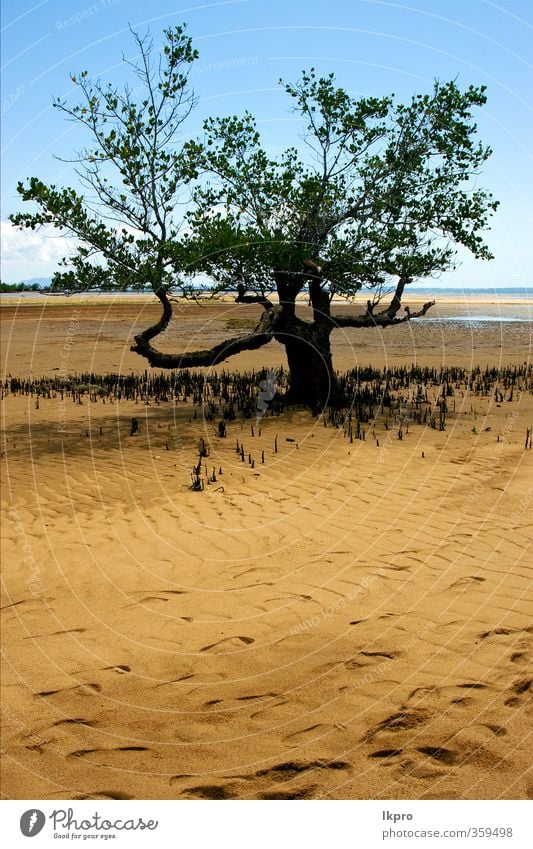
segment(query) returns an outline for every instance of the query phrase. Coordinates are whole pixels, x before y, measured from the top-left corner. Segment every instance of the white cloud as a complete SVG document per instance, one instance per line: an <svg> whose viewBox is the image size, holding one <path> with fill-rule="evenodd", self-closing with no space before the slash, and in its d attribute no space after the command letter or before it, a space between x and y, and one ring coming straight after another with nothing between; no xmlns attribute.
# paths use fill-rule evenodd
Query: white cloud
<svg viewBox="0 0 533 849"><path fill-rule="evenodd" d="M10 221L0 221L2 272L2 278L7 282L42 276L50 276L57 268L59 261L65 256L71 255L75 249L75 241L59 234L53 227L46 225L35 231L17 228Z"/></svg>

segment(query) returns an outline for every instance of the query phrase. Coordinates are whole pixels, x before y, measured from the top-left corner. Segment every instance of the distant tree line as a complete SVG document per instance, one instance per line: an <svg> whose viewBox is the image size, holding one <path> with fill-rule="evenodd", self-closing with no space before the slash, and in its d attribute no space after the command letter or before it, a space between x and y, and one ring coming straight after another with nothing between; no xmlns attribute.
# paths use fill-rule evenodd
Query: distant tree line
<svg viewBox="0 0 533 849"><path fill-rule="evenodd" d="M9 283L0 282L0 293L21 292L46 292L50 291L50 286L44 286L38 283L33 283L21 282L9 284Z"/></svg>

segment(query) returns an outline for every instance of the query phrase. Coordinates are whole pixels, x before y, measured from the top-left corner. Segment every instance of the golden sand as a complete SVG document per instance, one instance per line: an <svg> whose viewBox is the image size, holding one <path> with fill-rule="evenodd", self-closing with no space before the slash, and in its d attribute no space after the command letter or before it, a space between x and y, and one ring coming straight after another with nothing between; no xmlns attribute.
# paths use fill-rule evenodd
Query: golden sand
<svg viewBox="0 0 533 849"><path fill-rule="evenodd" d="M440 798L533 798L533 779L530 774L532 601L531 570L532 456L524 447L525 430L533 424L533 395L506 391L503 403L458 388L444 433L413 422L402 440L380 419L367 439L350 444L342 431L300 409L256 422L229 423L226 440L184 402L144 405L131 402L68 402L8 394L3 403L3 756L2 797L35 799L124 798ZM54 304L47 300L41 305L3 307L4 371L15 375L144 370L143 361L129 351L133 330L158 313L151 303ZM334 334L335 366L404 364L480 366L531 362L531 328L528 324L473 327L452 323ZM164 348L197 349L202 338L209 346L254 324L254 307L183 305ZM218 482L197 493L187 488L200 436L208 443ZM229 361L225 368L246 369L283 364L283 349L275 344ZM235 453L236 438L256 460L254 469ZM139 420L140 434L129 437L132 416Z"/></svg>

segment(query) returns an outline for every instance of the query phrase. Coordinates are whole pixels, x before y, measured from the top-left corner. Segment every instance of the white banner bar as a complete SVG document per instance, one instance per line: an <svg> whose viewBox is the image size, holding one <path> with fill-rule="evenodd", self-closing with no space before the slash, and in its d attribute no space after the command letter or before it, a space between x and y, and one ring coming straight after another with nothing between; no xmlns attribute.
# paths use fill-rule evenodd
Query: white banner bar
<svg viewBox="0 0 533 849"><path fill-rule="evenodd" d="M186 847L190 849L270 849L341 847L345 849L373 849L377 847L421 847L480 847L527 849L532 845L532 803L517 801L303 801L298 803L282 801L49 801L2 801L1 808L3 846L57 847L69 840L71 844L123 847Z"/></svg>

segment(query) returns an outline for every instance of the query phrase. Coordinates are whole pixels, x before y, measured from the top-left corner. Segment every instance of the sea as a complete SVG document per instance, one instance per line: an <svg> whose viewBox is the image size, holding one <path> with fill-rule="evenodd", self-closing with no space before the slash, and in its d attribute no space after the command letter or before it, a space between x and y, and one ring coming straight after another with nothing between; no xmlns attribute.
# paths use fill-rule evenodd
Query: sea
<svg viewBox="0 0 533 849"><path fill-rule="evenodd" d="M419 321L438 324L457 323L474 327L484 324L532 323L533 319L533 287L468 288L424 287L413 286L409 292L409 299L434 300L436 305Z"/></svg>
<svg viewBox="0 0 533 849"><path fill-rule="evenodd" d="M426 323L435 323L439 324L456 323L470 325L474 327L482 324L497 323L501 324L533 322L533 287L520 286L516 287L465 288L437 286L433 288L413 285L406 292L409 302L435 300L435 305L424 317L416 320ZM26 292L0 293L0 304L23 302L41 303L48 297L46 293ZM99 298L105 298L107 303L114 297L114 293L106 292L92 292L84 295L84 299L97 302ZM121 300L145 298L147 293L121 292L116 294ZM367 295L362 291L356 302L365 303Z"/></svg>

